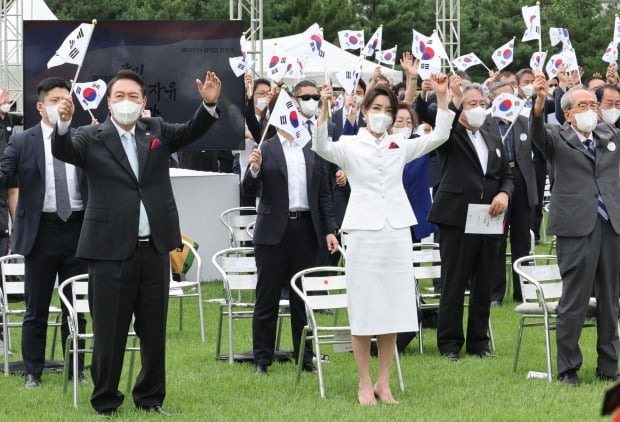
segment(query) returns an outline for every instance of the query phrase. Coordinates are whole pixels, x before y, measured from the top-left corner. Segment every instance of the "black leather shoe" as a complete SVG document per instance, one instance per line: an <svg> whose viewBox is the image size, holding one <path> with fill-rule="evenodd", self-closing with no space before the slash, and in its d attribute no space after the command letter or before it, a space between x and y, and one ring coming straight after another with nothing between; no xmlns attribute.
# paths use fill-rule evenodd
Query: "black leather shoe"
<svg viewBox="0 0 620 422"><path fill-rule="evenodd" d="M267 375L268 373L268 368L267 366L259 365L255 365L255 373L261 375Z"/></svg>
<svg viewBox="0 0 620 422"><path fill-rule="evenodd" d="M306 372L313 373L318 373L318 371L314 364L312 363L304 363L302 366L302 370Z"/></svg>
<svg viewBox="0 0 620 422"><path fill-rule="evenodd" d="M498 356L494 354L493 354L488 350L482 350L484 351L469 353L472 355L477 356L481 358L495 358Z"/></svg>
<svg viewBox="0 0 620 422"><path fill-rule="evenodd" d="M455 362L460 360L460 357L458 353L454 352L446 352L441 354L449 360Z"/></svg>
<svg viewBox="0 0 620 422"><path fill-rule="evenodd" d="M171 415L173 414L166 410L160 405L157 405L148 407L142 406L138 406L138 408L147 412L153 413L157 413L163 416L173 416Z"/></svg>
<svg viewBox="0 0 620 422"><path fill-rule="evenodd" d="M29 389L32 388L40 387L42 385L41 376L39 375L30 374L26 374L25 379L25 388Z"/></svg>
<svg viewBox="0 0 620 422"><path fill-rule="evenodd" d="M604 381L612 381L614 382L620 380L620 374L616 373L614 376L610 375L608 375L601 373L597 368L596 372L596 376L599 380Z"/></svg>
<svg viewBox="0 0 620 422"><path fill-rule="evenodd" d="M576 371L568 371L564 373L563 373L558 376L558 380L563 384L575 387L579 386L579 379L577 375Z"/></svg>

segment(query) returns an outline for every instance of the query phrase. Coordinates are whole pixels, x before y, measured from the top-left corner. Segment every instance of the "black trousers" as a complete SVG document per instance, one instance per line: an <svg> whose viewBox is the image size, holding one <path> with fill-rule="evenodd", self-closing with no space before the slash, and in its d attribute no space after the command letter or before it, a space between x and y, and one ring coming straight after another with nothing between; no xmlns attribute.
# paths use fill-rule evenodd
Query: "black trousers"
<svg viewBox="0 0 620 422"><path fill-rule="evenodd" d="M535 156L534 163L536 174L536 176L538 203L535 209L534 223L532 228L534 232L536 241L540 239L540 230L543 219L543 203L545 184L547 173L547 162L543 155L538 151L536 149L535 145L532 145L532 149L535 150Z"/></svg>
<svg viewBox="0 0 620 422"><path fill-rule="evenodd" d="M26 311L23 322L22 331L22 353L26 374L40 375L44 367L48 317L50 304L57 275L60 283L70 277L87 272L87 264L75 256L83 218L75 216L71 218L66 222L41 219L35 242L29 255L25 256L25 291ZM61 333L63 349L69 332L66 319L67 315L67 309L62 304L62 320ZM79 328L82 333L85 329L86 321L83 315L79 318ZM79 368L83 369L83 355L80 355ZM71 292L66 292L69 297Z"/></svg>
<svg viewBox="0 0 620 422"><path fill-rule="evenodd" d="M511 262L513 263L518 259L529 254L530 244L530 229L533 223L535 209L529 206L525 182L518 167L513 168L514 191L510 205L508 217L508 222L510 226ZM505 256L507 245L507 235L504 235L501 242L497 264L498 266L492 287L491 298L494 301L502 302L506 291L506 283ZM521 288L517 274L513 270L513 300L521 303L522 299Z"/></svg>
<svg viewBox="0 0 620 422"><path fill-rule="evenodd" d="M141 407L150 407L162 404L165 396L165 339L169 286L169 256L158 252L152 247L137 247L131 257L122 261L89 261L90 291L89 297L93 321L95 338L91 371L94 384L91 402L96 411L113 411L120 406L124 398L118 387L132 314L136 317L134 327L140 341L140 351L142 368L137 378L132 394L135 405Z"/></svg>
<svg viewBox="0 0 620 422"><path fill-rule="evenodd" d="M255 364L263 366L271 365L274 353L280 294L282 287L289 284L293 275L303 269L309 268L315 265L318 247L311 218L309 216L294 220L289 219L284 237L278 245L255 245L255 256L258 273L256 293L256 302L253 317L253 350ZM292 337L295 358L297 358L303 328L307 322L305 307L300 297L291 290L289 298L290 302ZM307 342L305 348L304 363L312 363L312 351L311 342Z"/></svg>
<svg viewBox="0 0 620 422"><path fill-rule="evenodd" d="M441 234L440 251L442 265L441 278L441 295L439 308L437 337L438 347L441 353L453 352L458 353L465 342L463 330L463 312L464 294L468 280L470 281L469 314L467 325L466 351L470 353L478 353L488 349L488 322L490 310L490 299L491 283L497 267L496 260L501 240L501 236L465 234L463 228L440 225Z"/></svg>

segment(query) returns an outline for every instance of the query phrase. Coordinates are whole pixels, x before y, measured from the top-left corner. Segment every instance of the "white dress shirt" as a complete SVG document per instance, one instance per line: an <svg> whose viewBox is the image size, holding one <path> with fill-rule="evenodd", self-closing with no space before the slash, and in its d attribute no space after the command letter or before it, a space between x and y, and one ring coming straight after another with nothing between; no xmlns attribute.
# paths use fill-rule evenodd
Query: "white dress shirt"
<svg viewBox="0 0 620 422"><path fill-rule="evenodd" d="M307 141L296 140L292 142L277 134L281 143L285 158L287 170L288 193L289 199L289 211L310 210L307 192L307 183L305 158L303 152L303 148L307 143Z"/></svg>
<svg viewBox="0 0 620 422"><path fill-rule="evenodd" d="M54 133L54 128L47 125L41 121L41 127L43 136L45 157L45 192L42 212L57 212L56 201L56 195L53 158L54 159L51 149L51 140ZM66 177L68 186L69 200L72 211L80 211L84 209L80 189L79 182L77 178L75 166L65 163Z"/></svg>
<svg viewBox="0 0 620 422"><path fill-rule="evenodd" d="M466 128L466 131L470 139L474 146L484 174L487 172L488 156L489 151L485 141L482 136L479 130L475 132L473 132Z"/></svg>

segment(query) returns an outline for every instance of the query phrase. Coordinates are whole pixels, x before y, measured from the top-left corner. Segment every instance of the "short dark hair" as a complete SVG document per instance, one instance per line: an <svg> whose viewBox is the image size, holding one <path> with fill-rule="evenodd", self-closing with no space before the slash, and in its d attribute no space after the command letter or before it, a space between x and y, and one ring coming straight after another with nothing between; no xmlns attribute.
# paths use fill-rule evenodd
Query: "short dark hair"
<svg viewBox="0 0 620 422"><path fill-rule="evenodd" d="M301 88L307 87L311 87L315 88L318 93L318 88L316 83L312 81L308 80L302 80L296 84L293 90L293 94L296 96Z"/></svg>
<svg viewBox="0 0 620 422"><path fill-rule="evenodd" d="M398 103L398 108L397 112L400 110L405 110L409 112L411 119L412 123L412 127L413 129L417 128L418 124L418 121L417 114L410 104L404 101L402 101Z"/></svg>
<svg viewBox="0 0 620 422"><path fill-rule="evenodd" d="M367 86L365 81L364 80L360 78L358 81L357 85L358 85L362 88L364 92L366 92L366 88Z"/></svg>
<svg viewBox="0 0 620 422"><path fill-rule="evenodd" d="M471 83L471 78L465 71L459 70L455 70L454 74L455 73L458 76L464 81L470 81Z"/></svg>
<svg viewBox="0 0 620 422"><path fill-rule="evenodd" d="M514 76L516 77L516 75L514 72L507 70L505 70L500 72L499 76L500 80L502 78L508 78Z"/></svg>
<svg viewBox="0 0 620 422"><path fill-rule="evenodd" d="M115 77L108 83L106 92L106 96L110 97L114 84L120 80L131 80L135 82L140 86L142 95L144 98L146 95L146 85L142 77L137 73L131 70L127 69L122 69L117 72Z"/></svg>
<svg viewBox="0 0 620 422"><path fill-rule="evenodd" d="M517 75L517 80L519 83L523 76L528 75L534 76L534 72L529 68L525 68L518 71L516 77Z"/></svg>
<svg viewBox="0 0 620 422"><path fill-rule="evenodd" d="M607 90L611 90L620 93L620 88L614 84L605 84L596 89L595 93L597 101L597 102L601 102L604 95L604 91Z"/></svg>
<svg viewBox="0 0 620 422"><path fill-rule="evenodd" d="M44 97L46 96L48 92L55 88L63 88L70 92L71 87L67 81L61 78L57 77L47 77L39 82L37 86L37 93L38 101L42 102Z"/></svg>
<svg viewBox="0 0 620 422"><path fill-rule="evenodd" d="M398 92L401 88L406 90L406 86L404 82L400 82L396 84L391 88L398 97Z"/></svg>
<svg viewBox="0 0 620 422"><path fill-rule="evenodd" d="M366 94L363 101L362 106L362 110L368 110L377 96L388 96L392 110L392 117L394 121L397 113L398 105L398 101L393 91L388 87L380 85L375 85L375 87Z"/></svg>
<svg viewBox="0 0 620 422"><path fill-rule="evenodd" d="M584 86L586 86L589 90L590 86L589 85L591 81L596 80L600 80L604 82L607 82L602 77L596 76L592 76L587 78L582 82Z"/></svg>
<svg viewBox="0 0 620 422"><path fill-rule="evenodd" d="M260 85L267 85L270 89L271 87L271 83L268 79L264 78L259 78L254 81L253 93L255 92L259 84Z"/></svg>

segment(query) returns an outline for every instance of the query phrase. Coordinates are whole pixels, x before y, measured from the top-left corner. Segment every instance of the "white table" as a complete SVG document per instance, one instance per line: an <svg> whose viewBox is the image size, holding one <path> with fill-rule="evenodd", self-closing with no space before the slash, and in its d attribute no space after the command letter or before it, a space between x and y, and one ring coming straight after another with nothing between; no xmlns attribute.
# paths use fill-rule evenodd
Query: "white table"
<svg viewBox="0 0 620 422"><path fill-rule="evenodd" d="M206 172L171 168L170 173L172 186L179 214L181 233L191 238L200 244L198 252L202 259L201 280L219 280L221 277L211 262L211 258L215 252L229 247L228 233L224 226L219 220L219 215L225 210L239 206L239 175L233 174Z"/></svg>

